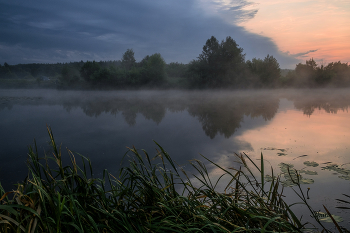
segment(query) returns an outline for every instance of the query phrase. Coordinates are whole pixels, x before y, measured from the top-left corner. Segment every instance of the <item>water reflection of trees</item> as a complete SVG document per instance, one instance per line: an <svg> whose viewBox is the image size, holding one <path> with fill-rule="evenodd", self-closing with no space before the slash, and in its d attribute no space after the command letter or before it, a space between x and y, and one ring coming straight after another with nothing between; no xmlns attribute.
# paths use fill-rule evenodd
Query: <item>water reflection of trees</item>
<svg viewBox="0 0 350 233"><path fill-rule="evenodd" d="M189 113L200 121L207 136L214 138L218 133L228 138L239 128L240 128L244 118L244 116L257 117L262 117L266 120L271 120L277 112L279 105L279 99L265 96L252 97L246 96L224 96L221 98L216 98L212 99L208 97L202 100L189 105L188 110Z"/></svg>
<svg viewBox="0 0 350 233"><path fill-rule="evenodd" d="M330 113L336 114L339 110L346 111L348 110L349 105L345 106L340 106L340 104L336 102L331 102L325 101L325 102L321 100L317 100L307 103L305 103L295 102L294 105L296 109L302 110L305 115L311 116L314 112L316 109L321 110L323 109L325 112Z"/></svg>
<svg viewBox="0 0 350 233"><path fill-rule="evenodd" d="M256 96L220 94L209 95L204 93L187 93L180 95L164 95L160 96L156 94L144 97L134 98L96 98L81 100L76 102L64 103L65 109L70 109L72 104L81 108L86 115L96 117L103 113L107 113L114 114L121 113L127 123L131 126L135 125L137 115L140 114L146 118L153 121L158 124L162 121L167 111L174 112L187 110L191 116L196 117L201 124L204 131L209 138L214 138L218 133L228 138L241 126L244 116L257 117L262 117L266 120L271 120L277 112L279 104L279 99L263 95Z"/></svg>
<svg viewBox="0 0 350 233"><path fill-rule="evenodd" d="M299 110L303 111L304 114L310 116L314 113L315 110L323 110L327 113L335 114L339 111L348 111L350 104L350 94L347 89L338 89L328 90L318 90L312 91L310 90L306 91L301 95L297 95L293 94L291 95L287 95L287 99L288 99L294 102L294 107Z"/></svg>
<svg viewBox="0 0 350 233"><path fill-rule="evenodd" d="M40 95L40 92L33 92L32 96L9 97L4 95L0 97L0 111L6 109L11 109L15 105L62 105L67 112L77 108L81 108L87 116L94 117L98 117L102 114L110 114L114 115L121 114L128 125L132 126L136 124L137 115L141 115L147 119L159 124L165 116L167 111L173 112L186 111L192 116L198 119L206 135L213 139L218 134L228 137L234 134L240 127L245 117L261 117L266 121L271 120L275 115L279 106L279 98L286 98L294 103L295 108L302 111L307 115L312 115L316 109L322 109L328 113L336 113L340 110L347 111L350 104L350 93L348 94L347 89L336 89L336 91L318 90L307 90L295 92L287 91L277 93L276 91L262 92L264 91L252 92L245 91L239 92L225 92L193 91L189 92L163 91L146 91L122 92L124 93L115 92L107 93L103 92L81 93L72 91L61 95L54 95L50 96Z"/></svg>

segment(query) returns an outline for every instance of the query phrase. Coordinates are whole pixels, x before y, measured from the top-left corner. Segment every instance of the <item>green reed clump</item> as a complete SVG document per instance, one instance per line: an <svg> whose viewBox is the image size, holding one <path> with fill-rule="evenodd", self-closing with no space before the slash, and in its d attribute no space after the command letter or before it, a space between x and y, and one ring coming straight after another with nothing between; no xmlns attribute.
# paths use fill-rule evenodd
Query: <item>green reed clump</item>
<svg viewBox="0 0 350 233"><path fill-rule="evenodd" d="M56 145L51 129L47 128L53 152L51 156L39 157L36 146L29 149L28 170L28 177L19 185L15 191L6 192L0 187L0 232L26 232L30 233L39 232L300 232L304 226L294 214L282 198L282 193L278 191L280 186L279 178L274 178L269 184L264 180L263 157L260 168L246 155L237 155L241 163L242 169L226 169L208 160L218 168L222 170L223 174L214 184L210 178L207 169L201 161L194 159L191 163L197 174L190 177L181 167L177 166L166 151L158 144L159 151L155 159L160 159L156 165L145 151L141 154L134 148L129 148L129 166L121 168L117 177L113 176L105 170L101 179L93 178L90 160L80 155L82 166L78 166L74 154L68 150L71 164L67 166L63 166L61 148ZM230 180L223 192L216 191L217 185L224 176L228 176ZM247 158L261 174L261 179L256 179L246 160ZM49 166L49 160L55 161L55 167ZM201 183L197 187L194 183Z"/></svg>

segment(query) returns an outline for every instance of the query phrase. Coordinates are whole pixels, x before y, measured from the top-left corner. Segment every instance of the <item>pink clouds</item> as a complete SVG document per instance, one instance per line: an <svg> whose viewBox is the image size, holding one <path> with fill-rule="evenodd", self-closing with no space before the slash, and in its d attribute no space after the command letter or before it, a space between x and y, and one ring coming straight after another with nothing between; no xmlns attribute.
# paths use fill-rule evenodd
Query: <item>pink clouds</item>
<svg viewBox="0 0 350 233"><path fill-rule="evenodd" d="M350 1L326 1L322 0L314 1L288 0L290 1L270 0L258 0L258 5L253 7L260 9L254 18L240 24L249 31L267 36L273 39L281 51L293 55L301 61L304 61L313 57L316 61L326 63L335 61L350 62ZM303 53L312 50L317 50L317 51L304 54Z"/></svg>

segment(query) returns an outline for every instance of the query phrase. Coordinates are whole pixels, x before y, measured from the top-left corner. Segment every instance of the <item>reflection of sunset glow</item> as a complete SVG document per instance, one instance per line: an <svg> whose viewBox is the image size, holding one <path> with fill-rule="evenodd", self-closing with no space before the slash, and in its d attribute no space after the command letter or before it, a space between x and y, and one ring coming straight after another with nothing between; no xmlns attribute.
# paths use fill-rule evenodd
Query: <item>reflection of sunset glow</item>
<svg viewBox="0 0 350 233"><path fill-rule="evenodd" d="M256 5L251 7L260 9L254 18L240 24L250 31L256 33L272 38L281 51L294 55L297 58L304 62L308 59L313 58L320 63L327 63L335 61L350 62L350 2L341 0L335 1L316 0L312 1L292 0L288 1L276 0L258 0Z"/></svg>
<svg viewBox="0 0 350 233"><path fill-rule="evenodd" d="M278 160L278 162L290 162L297 157L305 154L309 156L299 160L305 161L310 159L319 163L331 162L340 164L350 162L346 157L350 151L348 146L350 135L350 114L339 110L337 114L330 114L320 110L309 117L296 110L286 110L288 111L277 113L271 123L260 128L246 131L239 137L239 140L245 140L251 143L257 155L262 151L266 159L270 161ZM275 148L288 149L286 156L277 156L277 151L265 151L260 148L272 147Z"/></svg>

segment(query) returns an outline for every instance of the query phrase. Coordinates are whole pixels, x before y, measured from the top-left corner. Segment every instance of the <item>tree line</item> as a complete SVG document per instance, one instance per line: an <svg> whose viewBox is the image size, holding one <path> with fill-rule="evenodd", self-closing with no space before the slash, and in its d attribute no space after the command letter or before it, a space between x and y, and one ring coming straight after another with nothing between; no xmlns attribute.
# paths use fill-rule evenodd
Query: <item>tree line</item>
<svg viewBox="0 0 350 233"><path fill-rule="evenodd" d="M256 58L246 61L244 52L230 36L221 42L213 36L206 41L201 54L197 58L186 64L174 62L167 64L159 53L144 57L140 62L136 62L134 51L130 48L123 54L121 60L111 61L93 61L50 64L34 64L0 65L0 79L11 79L22 78L26 79L35 78L39 82L48 77L55 78L57 86L66 87L74 87L84 85L90 87L98 86L119 87L141 87L145 86L189 88L230 88L295 87L321 87L329 85L342 87L350 85L350 67L347 63L335 62L319 66L312 58L304 64L300 63L292 70L282 75L279 63L273 56L267 55L264 59Z"/></svg>
<svg viewBox="0 0 350 233"><path fill-rule="evenodd" d="M350 65L347 63L336 62L332 62L325 66L323 65L318 65L313 59L307 60L305 64L300 63L296 65L295 70L289 71L282 82L285 86L306 87L322 87L326 86L341 87L350 86Z"/></svg>

